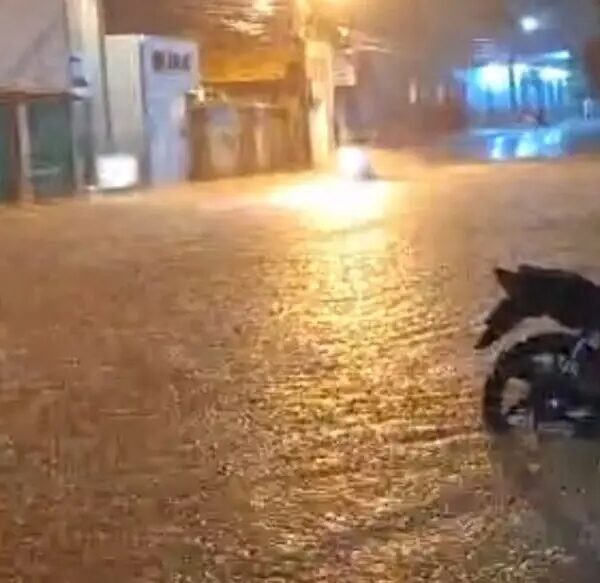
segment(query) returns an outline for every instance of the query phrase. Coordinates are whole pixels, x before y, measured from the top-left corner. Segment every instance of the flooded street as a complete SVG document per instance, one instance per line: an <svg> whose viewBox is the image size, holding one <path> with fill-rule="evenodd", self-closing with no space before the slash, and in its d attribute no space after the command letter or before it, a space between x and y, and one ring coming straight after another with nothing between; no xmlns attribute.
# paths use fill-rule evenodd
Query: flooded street
<svg viewBox="0 0 600 583"><path fill-rule="evenodd" d="M471 349L485 315L500 293L490 271L497 265L513 267L523 262L573 269L600 282L600 167L595 160L545 163L420 165L392 152L377 157L382 181L358 185L319 175L246 181L213 193L209 184L172 193L0 210L0 581L135 582L269 581L388 582L592 581L600 520L598 454L590 445L556 447L535 458L491 442L480 428L481 388L495 354L478 355Z"/></svg>

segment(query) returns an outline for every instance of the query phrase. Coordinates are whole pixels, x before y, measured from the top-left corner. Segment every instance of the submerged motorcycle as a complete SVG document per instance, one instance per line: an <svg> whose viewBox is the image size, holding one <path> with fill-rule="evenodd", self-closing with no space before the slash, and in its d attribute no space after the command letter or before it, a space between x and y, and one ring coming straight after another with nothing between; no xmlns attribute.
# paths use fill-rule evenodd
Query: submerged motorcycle
<svg viewBox="0 0 600 583"><path fill-rule="evenodd" d="M337 153L337 168L338 172L343 178L353 181L367 181L374 180L376 176L371 160L369 152L369 140L364 136L354 136L338 148Z"/></svg>
<svg viewBox="0 0 600 583"><path fill-rule="evenodd" d="M582 276L570 272L523 265L515 272L497 268L496 276L507 295L492 311L486 321L486 328L476 345L477 350L489 349L526 319L548 317L561 327L559 331L533 334L500 354L485 386L483 401L483 417L486 428L492 433L501 434L520 429L531 429L536 435L550 433L582 438L600 437L600 287Z"/></svg>
<svg viewBox="0 0 600 583"><path fill-rule="evenodd" d="M340 148L337 153L337 161L338 171L343 178L354 181L369 181L375 179L375 173L367 152L365 148L358 145L347 145Z"/></svg>

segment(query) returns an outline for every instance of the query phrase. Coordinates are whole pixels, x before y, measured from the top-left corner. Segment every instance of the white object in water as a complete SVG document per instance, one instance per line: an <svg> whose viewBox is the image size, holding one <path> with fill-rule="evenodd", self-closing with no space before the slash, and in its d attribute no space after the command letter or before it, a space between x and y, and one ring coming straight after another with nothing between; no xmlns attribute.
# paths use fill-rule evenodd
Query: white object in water
<svg viewBox="0 0 600 583"><path fill-rule="evenodd" d="M137 159L133 156L125 154L113 154L107 155L99 156L97 160L97 171L100 190L123 190L135 187L139 182L139 169Z"/></svg>
<svg viewBox="0 0 600 583"><path fill-rule="evenodd" d="M365 151L359 147L351 146L345 146L338 149L337 159L339 172L345 177L351 179L365 179L370 177L372 173L371 165L368 157Z"/></svg>

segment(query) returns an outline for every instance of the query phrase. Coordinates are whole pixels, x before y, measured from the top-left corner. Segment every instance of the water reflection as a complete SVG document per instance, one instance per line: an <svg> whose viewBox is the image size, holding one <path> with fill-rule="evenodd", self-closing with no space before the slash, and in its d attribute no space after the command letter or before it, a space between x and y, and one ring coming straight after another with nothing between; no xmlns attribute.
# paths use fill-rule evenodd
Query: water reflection
<svg viewBox="0 0 600 583"><path fill-rule="evenodd" d="M493 438L490 453L491 462L497 476L513 497L522 499L543 518L546 537L551 544L558 545L577 558L577 569L580 574L595 573L600 563L600 500L598 496L598 469L600 465L600 454L595 442L555 439L525 443L508 436Z"/></svg>
<svg viewBox="0 0 600 583"><path fill-rule="evenodd" d="M388 183L380 181L364 181L342 180L331 177L308 181L277 193L273 199L275 205L299 211L302 217L307 218L312 225L331 230L343 230L359 227L381 219L385 216L392 189Z"/></svg>
<svg viewBox="0 0 600 583"><path fill-rule="evenodd" d="M410 198L399 184L348 182L324 178L277 194L276 205L296 211L299 217L325 235L298 240L286 258L293 267L293 279L282 280L275 307L282 349L265 357L270 382L266 388L273 416L285 431L277 442L271 467L280 467L269 479L255 488L253 495L263 502L262 512L276 528L277 549L282 564L293 561L311 565L305 580L380 580L384 577L367 578L367 573L395 572L393 565L383 565L380 551L384 545L391 557L415 556L417 547L429 534L422 531L431 527L430 545L439 536L437 526L428 520L438 512L438 497L443 487L439 475L442 463L455 475L464 468L464 457L438 440L465 430L455 417L440 421L447 412L448 378L431 374L438 341L431 332L433 318L438 330L446 325L444 315L435 309L438 289L422 273L410 236L409 211L390 220L388 203L393 203L393 212L411 210ZM271 323L268 333L270 345L277 336ZM409 573L403 580L418 580Z"/></svg>
<svg viewBox="0 0 600 583"><path fill-rule="evenodd" d="M511 133L507 132L492 136L486 148L490 159L496 161L502 161L514 159L549 158L559 157L565 153L565 140L564 131L558 127L549 129L538 129Z"/></svg>
<svg viewBox="0 0 600 583"><path fill-rule="evenodd" d="M575 121L546 127L519 127L475 129L463 134L456 135L440 142L434 148L435 152L443 157L467 158L500 162L514 160L541 159L554 159L575 154L590 153L600 150L600 124L596 122Z"/></svg>

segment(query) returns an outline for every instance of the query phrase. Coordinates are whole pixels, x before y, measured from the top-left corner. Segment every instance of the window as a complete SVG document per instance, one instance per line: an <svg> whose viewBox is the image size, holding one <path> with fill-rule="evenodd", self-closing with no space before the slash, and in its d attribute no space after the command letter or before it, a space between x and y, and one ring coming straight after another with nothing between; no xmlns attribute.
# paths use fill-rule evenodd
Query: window
<svg viewBox="0 0 600 583"><path fill-rule="evenodd" d="M164 52L156 50L153 53L152 59L154 72L155 71L159 72L164 70L166 66L166 56Z"/></svg>

